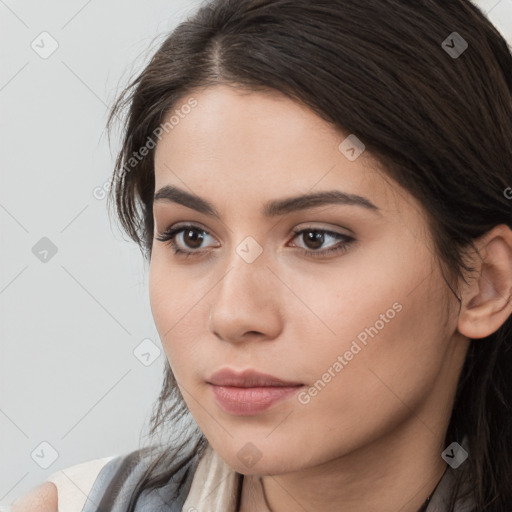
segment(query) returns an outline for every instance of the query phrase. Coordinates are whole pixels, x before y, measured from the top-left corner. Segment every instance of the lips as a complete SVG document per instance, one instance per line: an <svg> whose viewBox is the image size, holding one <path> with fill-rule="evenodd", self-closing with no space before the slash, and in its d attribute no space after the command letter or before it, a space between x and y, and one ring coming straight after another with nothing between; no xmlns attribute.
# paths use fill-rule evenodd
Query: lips
<svg viewBox="0 0 512 512"><path fill-rule="evenodd" d="M274 376L251 369L239 372L228 368L224 368L214 373L207 381L207 383L219 386L226 386L243 388L262 387L291 387L304 385L302 383L295 381L286 381Z"/></svg>
<svg viewBox="0 0 512 512"><path fill-rule="evenodd" d="M275 404L293 396L304 384L294 381L287 381L274 376L250 369L240 372L228 368L224 368L214 374L207 380L216 402L225 412L237 416L247 416L261 414Z"/></svg>

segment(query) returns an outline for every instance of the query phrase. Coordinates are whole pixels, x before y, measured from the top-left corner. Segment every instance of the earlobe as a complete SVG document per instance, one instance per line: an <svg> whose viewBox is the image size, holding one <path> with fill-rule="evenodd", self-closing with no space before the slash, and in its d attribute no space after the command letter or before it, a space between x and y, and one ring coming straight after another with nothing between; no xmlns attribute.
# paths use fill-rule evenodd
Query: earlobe
<svg viewBox="0 0 512 512"><path fill-rule="evenodd" d="M479 239L476 244L481 255L475 254L470 264L475 269L462 293L462 306L459 316L457 328L460 333L469 338L476 339L484 338L496 332L505 322L512 313L512 230L507 226L503 224L495 227Z"/></svg>

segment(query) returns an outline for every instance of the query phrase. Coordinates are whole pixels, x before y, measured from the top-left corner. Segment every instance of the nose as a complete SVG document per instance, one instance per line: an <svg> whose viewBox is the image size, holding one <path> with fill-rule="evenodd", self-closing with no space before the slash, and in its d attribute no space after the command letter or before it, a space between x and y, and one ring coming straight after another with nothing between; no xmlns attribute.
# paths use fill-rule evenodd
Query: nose
<svg viewBox="0 0 512 512"><path fill-rule="evenodd" d="M233 343L238 343L252 339L268 340L275 339L282 330L282 306L280 302L282 291L279 286L281 284L268 267L263 254L250 264L235 253L229 262L228 270L215 289L216 293L213 297L208 324L208 330L221 340Z"/></svg>

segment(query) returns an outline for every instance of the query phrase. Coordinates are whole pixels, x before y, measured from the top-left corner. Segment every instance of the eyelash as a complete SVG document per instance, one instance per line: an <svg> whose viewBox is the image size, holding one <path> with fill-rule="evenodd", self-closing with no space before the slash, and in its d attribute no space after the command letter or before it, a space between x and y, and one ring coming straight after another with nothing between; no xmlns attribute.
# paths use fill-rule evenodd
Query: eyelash
<svg viewBox="0 0 512 512"><path fill-rule="evenodd" d="M297 236L306 232L316 232L340 238L346 242L322 251L313 251L299 248L302 254L314 257L324 257L329 254L340 253L342 254L348 250L350 245L356 240L353 237L327 230L310 227L292 230L296 238ZM198 250L194 251L185 251L179 248L175 241L175 237L182 232L187 231L193 231L203 233L211 237L209 232L195 225L184 225L174 228L170 228L158 235L155 239L164 243L168 243L171 247L175 256L182 257L199 256L203 251Z"/></svg>

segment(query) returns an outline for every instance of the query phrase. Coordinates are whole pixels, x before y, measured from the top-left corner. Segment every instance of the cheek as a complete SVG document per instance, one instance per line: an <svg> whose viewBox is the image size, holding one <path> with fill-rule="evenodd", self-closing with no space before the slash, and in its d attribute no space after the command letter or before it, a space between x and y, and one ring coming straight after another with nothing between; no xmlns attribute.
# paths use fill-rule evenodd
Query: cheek
<svg viewBox="0 0 512 512"><path fill-rule="evenodd" d="M289 323L294 332L293 337L296 341L297 367L305 369L304 381L310 384L310 391L304 399L330 415L335 409L344 417L363 418L369 408L377 412L401 407L401 401L413 405L418 403L428 391L442 367L449 341L449 331L443 324L446 314L444 307L445 289L440 275L424 270L428 265L427 257L423 268L413 261L389 257L384 265L381 250L379 263L366 261L361 272L340 273L339 279L333 273L330 279L296 278L293 282L294 289L306 305L312 305L313 312L297 311Z"/></svg>
<svg viewBox="0 0 512 512"><path fill-rule="evenodd" d="M187 268L181 268L177 265L171 263L169 253L171 249L159 247L154 249L149 269L149 294L152 313L160 333L168 333L169 329L176 327L183 322L187 322L189 317L197 314L208 292L207 282L199 275L199 270L195 270L191 267Z"/></svg>
<svg viewBox="0 0 512 512"><path fill-rule="evenodd" d="M311 353L311 386L303 397L303 402L308 401L316 416L322 417L327 428L338 429L354 432L355 427L366 432L392 428L416 409L427 399L442 368L449 342L449 334L442 324L443 315L441 295L435 297L429 291L429 283L419 287L411 293L410 279L400 283L395 280L394 287L375 291L374 295L364 294L359 302L340 301L337 321L331 324L338 334L337 341L323 344L322 353Z"/></svg>
<svg viewBox="0 0 512 512"><path fill-rule="evenodd" d="M202 288L200 279L191 279L188 274L173 271L162 256L155 254L150 264L149 275L149 295L152 314L163 347L173 371L178 379L182 368L186 368L196 360L196 355L199 350L199 340L204 337L199 334L206 324L209 313L209 304L205 296L207 292Z"/></svg>

